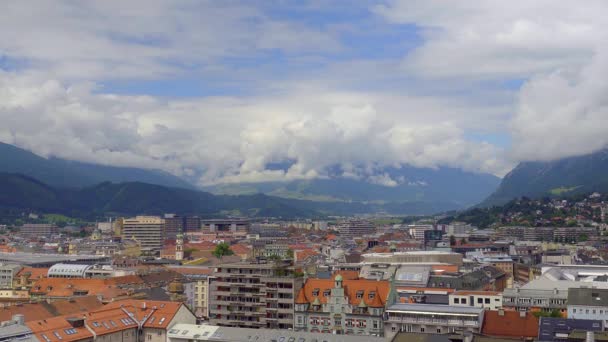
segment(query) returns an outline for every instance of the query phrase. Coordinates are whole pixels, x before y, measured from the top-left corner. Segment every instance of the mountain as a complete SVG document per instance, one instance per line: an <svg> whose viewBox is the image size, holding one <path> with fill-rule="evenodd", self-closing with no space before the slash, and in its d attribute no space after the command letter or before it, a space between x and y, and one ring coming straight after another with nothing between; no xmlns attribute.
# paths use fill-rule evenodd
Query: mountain
<svg viewBox="0 0 608 342"><path fill-rule="evenodd" d="M608 148L597 152L585 155L565 158L547 162L522 162L508 174L504 178L496 191L479 205L482 206L501 205L515 198L523 196L533 198L545 196L565 196L593 192L608 192Z"/></svg>
<svg viewBox="0 0 608 342"><path fill-rule="evenodd" d="M105 181L114 182L132 182L137 181L170 187L193 188L193 185L178 177L162 171L125 167L114 167L55 158L44 158L33 153L9 144L0 143L0 172L25 174L49 185L60 187L73 187L77 188L91 186Z"/></svg>
<svg viewBox="0 0 608 342"><path fill-rule="evenodd" d="M105 215L133 215L142 214L159 215L170 212L182 215L221 216L230 214L234 215L254 217L308 218L321 217L329 215L351 215L384 212L382 213L419 215L445 211L452 207L452 203L430 203L418 201L404 203L322 202L275 197L262 194L242 195L216 195L206 192L180 188L173 188L139 182L114 183L106 182L83 188L58 188L47 185L31 177L18 174L0 173L0 209L6 212L32 211L46 213L56 213L74 217L93 219Z"/></svg>
<svg viewBox="0 0 608 342"><path fill-rule="evenodd" d="M304 207L299 208L283 200L264 195L230 196L218 196L204 192L180 188L172 188L139 182L117 183L106 182L93 186L80 189L68 188L54 188L30 177L17 174L0 173L0 207L6 209L17 209L48 213L56 213L74 217L91 218L107 214L124 215L134 215L141 214L160 215L168 212L186 215L214 216L224 213L233 213L246 216L312 217L320 215L315 211Z"/></svg>
<svg viewBox="0 0 608 342"><path fill-rule="evenodd" d="M435 169L427 168L403 167L401 168L387 168L379 172L383 180L388 181L387 185L375 184L369 180L357 179L335 176L328 179L300 180L285 182L274 182L222 184L206 188L207 191L218 194L243 194L262 193L283 198L304 199L316 201L335 202L396 203L406 203L421 202L443 206L447 204L452 209L464 208L475 204L485 198L496 189L500 181L498 177L488 174L479 174L468 172L453 168L439 168Z"/></svg>

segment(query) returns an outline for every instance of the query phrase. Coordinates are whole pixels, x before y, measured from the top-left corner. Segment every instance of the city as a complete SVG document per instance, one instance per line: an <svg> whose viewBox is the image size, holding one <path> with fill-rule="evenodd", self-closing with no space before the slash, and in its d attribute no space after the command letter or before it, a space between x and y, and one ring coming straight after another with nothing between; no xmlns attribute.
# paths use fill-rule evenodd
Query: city
<svg viewBox="0 0 608 342"><path fill-rule="evenodd" d="M0 342L562 342L608 342L608 0L481 0L127 0L0 0Z"/></svg>

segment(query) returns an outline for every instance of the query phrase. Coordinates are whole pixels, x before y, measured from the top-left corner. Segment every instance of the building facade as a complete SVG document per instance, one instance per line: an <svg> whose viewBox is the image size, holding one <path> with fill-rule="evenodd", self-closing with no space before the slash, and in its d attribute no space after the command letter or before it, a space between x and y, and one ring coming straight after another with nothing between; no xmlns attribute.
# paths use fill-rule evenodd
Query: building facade
<svg viewBox="0 0 608 342"><path fill-rule="evenodd" d="M360 237L366 235L373 234L375 231L375 226L371 222L363 220L349 220L339 223L337 228L339 235L344 238L349 238Z"/></svg>
<svg viewBox="0 0 608 342"><path fill-rule="evenodd" d="M158 252L162 249L163 239L164 219L154 216L138 216L134 218L124 218L122 225L122 236L123 240L132 239L139 243L142 253L147 254L154 254Z"/></svg>
<svg viewBox="0 0 608 342"><path fill-rule="evenodd" d="M49 236L58 233L58 227L53 224L39 224L25 223L20 229L20 233L24 235L33 236Z"/></svg>
<svg viewBox="0 0 608 342"><path fill-rule="evenodd" d="M398 332L407 332L437 334L443 334L468 331L474 333L479 333L482 327L484 312L484 308L466 307L459 307L431 304L394 304L388 308L385 323L385 335Z"/></svg>
<svg viewBox="0 0 608 342"><path fill-rule="evenodd" d="M308 279L298 294L295 304L295 322L294 331L316 332L338 334L384 336L383 320L386 304L394 302L394 294L391 290L390 282L360 279L345 279L339 274L333 279Z"/></svg>
<svg viewBox="0 0 608 342"><path fill-rule="evenodd" d="M15 264L10 264L0 263L0 289L12 289L16 277L18 273L22 268L22 266Z"/></svg>
<svg viewBox="0 0 608 342"><path fill-rule="evenodd" d="M497 310L502 308L502 292L480 291L457 291L449 295L449 306L470 307L474 307L492 310Z"/></svg>
<svg viewBox="0 0 608 342"><path fill-rule="evenodd" d="M227 264L217 267L213 280L210 284L209 315L210 323L222 326L227 326L278 329L293 329L295 291L301 287L302 278L297 275L293 266L287 263L278 262L274 263L245 263Z"/></svg>
<svg viewBox="0 0 608 342"><path fill-rule="evenodd" d="M608 326L608 289L586 288L570 288L568 292L567 315L568 318L590 320L603 320L604 326Z"/></svg>

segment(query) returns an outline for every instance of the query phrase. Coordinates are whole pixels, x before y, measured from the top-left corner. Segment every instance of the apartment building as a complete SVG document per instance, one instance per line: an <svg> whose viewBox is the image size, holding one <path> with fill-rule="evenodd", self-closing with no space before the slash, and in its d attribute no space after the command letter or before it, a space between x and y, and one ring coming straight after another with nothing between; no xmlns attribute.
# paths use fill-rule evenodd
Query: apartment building
<svg viewBox="0 0 608 342"><path fill-rule="evenodd" d="M162 249L163 239L164 219L154 216L139 216L132 218L125 218L122 223L122 240L131 239L137 241L140 245L141 250L143 254L154 254L158 252Z"/></svg>
<svg viewBox="0 0 608 342"><path fill-rule="evenodd" d="M571 288L568 292L568 299L567 306L568 318L590 320L602 320L604 326L608 326L608 289L588 288Z"/></svg>
<svg viewBox="0 0 608 342"><path fill-rule="evenodd" d="M529 311L533 312L538 311L547 312L558 311L565 317L567 310L568 289L561 289L557 288L547 289L507 288L503 293L503 307L513 309L520 311Z"/></svg>
<svg viewBox="0 0 608 342"><path fill-rule="evenodd" d="M442 334L468 331L474 333L479 333L482 327L484 312L484 308L468 307L459 307L436 304L394 304L388 308L384 323L386 336L396 332L410 332L436 334Z"/></svg>
<svg viewBox="0 0 608 342"><path fill-rule="evenodd" d="M174 271L180 274L186 279L194 283L193 305L192 309L198 318L209 318L209 307L208 303L209 299L209 285L213 277L214 270L210 268L194 266L174 266L169 268L172 271Z"/></svg>
<svg viewBox="0 0 608 342"><path fill-rule="evenodd" d="M375 226L371 222L363 220L346 220L338 224L337 229L340 237L347 238L361 237L362 236L372 234L376 231Z"/></svg>
<svg viewBox="0 0 608 342"><path fill-rule="evenodd" d="M363 263L443 263L461 266L463 262L463 255L459 253L448 252L444 251L411 251L407 252L381 253L370 253L361 255Z"/></svg>
<svg viewBox="0 0 608 342"><path fill-rule="evenodd" d="M394 302L395 295L389 281L381 281L362 279L343 279L342 275L338 274L332 279L308 279L298 294L295 303L295 331L319 332L323 333L380 336L384 336L383 320L386 304Z"/></svg>
<svg viewBox="0 0 608 342"><path fill-rule="evenodd" d="M14 281L17 275L22 268L22 266L15 264L10 264L0 263L0 289L12 289Z"/></svg>
<svg viewBox="0 0 608 342"><path fill-rule="evenodd" d="M248 232L250 227L250 221L245 219L209 219L207 220L200 220L201 228L204 233L223 232Z"/></svg>
<svg viewBox="0 0 608 342"><path fill-rule="evenodd" d="M26 223L20 228L20 232L22 235L33 236L49 236L58 233L58 227L53 224L38 224Z"/></svg>
<svg viewBox="0 0 608 342"><path fill-rule="evenodd" d="M124 300L110 303L97 310L27 322L26 325L30 328L37 339L43 342L93 341L98 340L106 342L165 342L167 338L167 333L176 323L194 324L196 320L193 314L183 303L137 300Z"/></svg>
<svg viewBox="0 0 608 342"><path fill-rule="evenodd" d="M299 290L302 285L302 278L297 275L292 264L281 262L272 263L245 263L225 264L217 267L213 280L210 284L209 315L210 323L225 326L278 329L293 329L295 291Z"/></svg>

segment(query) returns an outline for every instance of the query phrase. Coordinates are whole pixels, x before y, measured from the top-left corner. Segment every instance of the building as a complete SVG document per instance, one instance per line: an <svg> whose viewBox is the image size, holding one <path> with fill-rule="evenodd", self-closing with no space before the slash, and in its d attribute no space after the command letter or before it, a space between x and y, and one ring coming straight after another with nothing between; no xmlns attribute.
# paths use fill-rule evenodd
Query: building
<svg viewBox="0 0 608 342"><path fill-rule="evenodd" d="M598 332L603 331L604 328L603 321L599 320L571 319L562 318L540 317L540 320L538 334L538 341L548 342L561 341L561 342L570 341L568 337L573 331Z"/></svg>
<svg viewBox="0 0 608 342"><path fill-rule="evenodd" d="M443 334L468 331L474 333L480 333L484 317L484 309L472 307L460 307L431 304L394 304L387 309L387 314L385 317L385 336L398 332L415 332L433 334Z"/></svg>
<svg viewBox="0 0 608 342"><path fill-rule="evenodd" d="M184 218L173 214L164 214L163 237L166 239L172 239L176 237L178 233L184 231Z"/></svg>
<svg viewBox="0 0 608 342"><path fill-rule="evenodd" d="M298 294L295 303L295 331L301 331L353 335L360 335L383 336L384 332L383 323L383 317L387 303L394 302L394 293L391 289L390 282L361 279L343 279L342 275L338 274L332 279L308 279Z"/></svg>
<svg viewBox="0 0 608 342"><path fill-rule="evenodd" d="M567 318L589 320L603 320L604 326L608 326L608 289L588 288L570 288L568 291L568 295L567 310Z"/></svg>
<svg viewBox="0 0 608 342"><path fill-rule="evenodd" d="M443 263L461 266L463 262L463 258L462 254L443 251L409 251L407 252L381 253L375 253L363 254L362 257L364 263Z"/></svg>
<svg viewBox="0 0 608 342"><path fill-rule="evenodd" d="M34 336L32 330L28 327L25 324L23 315L17 314L12 317L10 321L4 321L0 322L0 341L5 342L19 341L20 342L39 342Z"/></svg>
<svg viewBox="0 0 608 342"><path fill-rule="evenodd" d="M411 237L415 239L420 241L424 240L425 234L426 231L430 231L435 230L435 229L434 225L430 224L415 224L411 225L408 225L408 231Z"/></svg>
<svg viewBox="0 0 608 342"><path fill-rule="evenodd" d="M47 274L47 277L52 278L108 278L121 275L126 275L127 271L121 271L117 272L111 265L98 265L76 264L67 264L59 263L50 267Z"/></svg>
<svg viewBox="0 0 608 342"><path fill-rule="evenodd" d="M22 235L33 236L50 236L58 233L58 227L53 224L38 224L26 223L20 228L20 232Z"/></svg>
<svg viewBox="0 0 608 342"><path fill-rule="evenodd" d="M341 335L325 335L319 336L319 334L299 331L268 329L258 329L244 328L226 327L211 325L177 324L170 329L167 335L167 342L213 341L216 342L272 342L311 342L316 341L321 342L387 342L385 338L366 336L349 336L346 338Z"/></svg>
<svg viewBox="0 0 608 342"><path fill-rule="evenodd" d="M209 316L208 306L209 296L209 285L210 281L213 277L213 270L214 269L194 266L171 266L169 269L180 274L188 280L194 282L194 305L192 309L195 314L198 318L208 318Z"/></svg>
<svg viewBox="0 0 608 342"><path fill-rule="evenodd" d="M186 216L185 218L184 216L183 227L183 232L200 232L201 230L201 220L199 217L195 216Z"/></svg>
<svg viewBox="0 0 608 342"><path fill-rule="evenodd" d="M502 308L502 292L486 291L457 291L449 295L449 305L453 306L468 307L475 307L493 310L497 310Z"/></svg>
<svg viewBox="0 0 608 342"><path fill-rule="evenodd" d="M554 311L558 311L565 317L567 310L568 289L560 289L556 288L550 289L538 289L516 288L507 288L503 293L503 307L513 309L519 311L526 311L535 312L539 311L549 313Z"/></svg>
<svg viewBox="0 0 608 342"><path fill-rule="evenodd" d="M16 277L19 272L22 268L22 266L15 264L8 264L0 263L0 289L12 289Z"/></svg>
<svg viewBox="0 0 608 342"><path fill-rule="evenodd" d="M13 253L0 253L0 262L7 263L19 264L32 267L50 267L57 263L86 264L109 264L110 258L106 256L90 255L77 255L55 254L44 254L20 252L15 252Z"/></svg>
<svg viewBox="0 0 608 342"><path fill-rule="evenodd" d="M249 232L250 224L249 220L243 219L210 219L208 220L201 220L201 225L202 231L206 233L215 232Z"/></svg>
<svg viewBox="0 0 608 342"><path fill-rule="evenodd" d="M165 342L167 338L167 333L176 323L194 324L196 319L187 307L181 303L138 300L126 300L110 303L99 309L92 311L55 317L36 321L30 321L26 323L40 342L52 342L91 341L98 340L110 342Z"/></svg>
<svg viewBox="0 0 608 342"><path fill-rule="evenodd" d="M340 237L347 238L361 237L362 236L372 234L376 231L375 226L371 222L364 220L347 220L339 223L337 227L337 230L340 236Z"/></svg>
<svg viewBox="0 0 608 342"><path fill-rule="evenodd" d="M212 324L227 326L275 329L293 329L295 291L302 286L302 278L297 276L295 269L291 264L282 262L275 263L243 263L227 264L217 267L213 280L210 284L209 317Z"/></svg>
<svg viewBox="0 0 608 342"><path fill-rule="evenodd" d="M162 233L164 228L164 220L159 217L153 216L138 216L134 218L124 218L122 226L122 240L131 239L136 241L139 243L142 253L147 254L155 254L162 249L163 237Z"/></svg>
<svg viewBox="0 0 608 342"><path fill-rule="evenodd" d="M539 318L534 314L527 312L523 312L503 310L495 310L497 311L486 310L484 314L484 320L481 333L485 336L489 336L498 338L513 339L521 341L529 341L534 340L537 336L539 328Z"/></svg>

